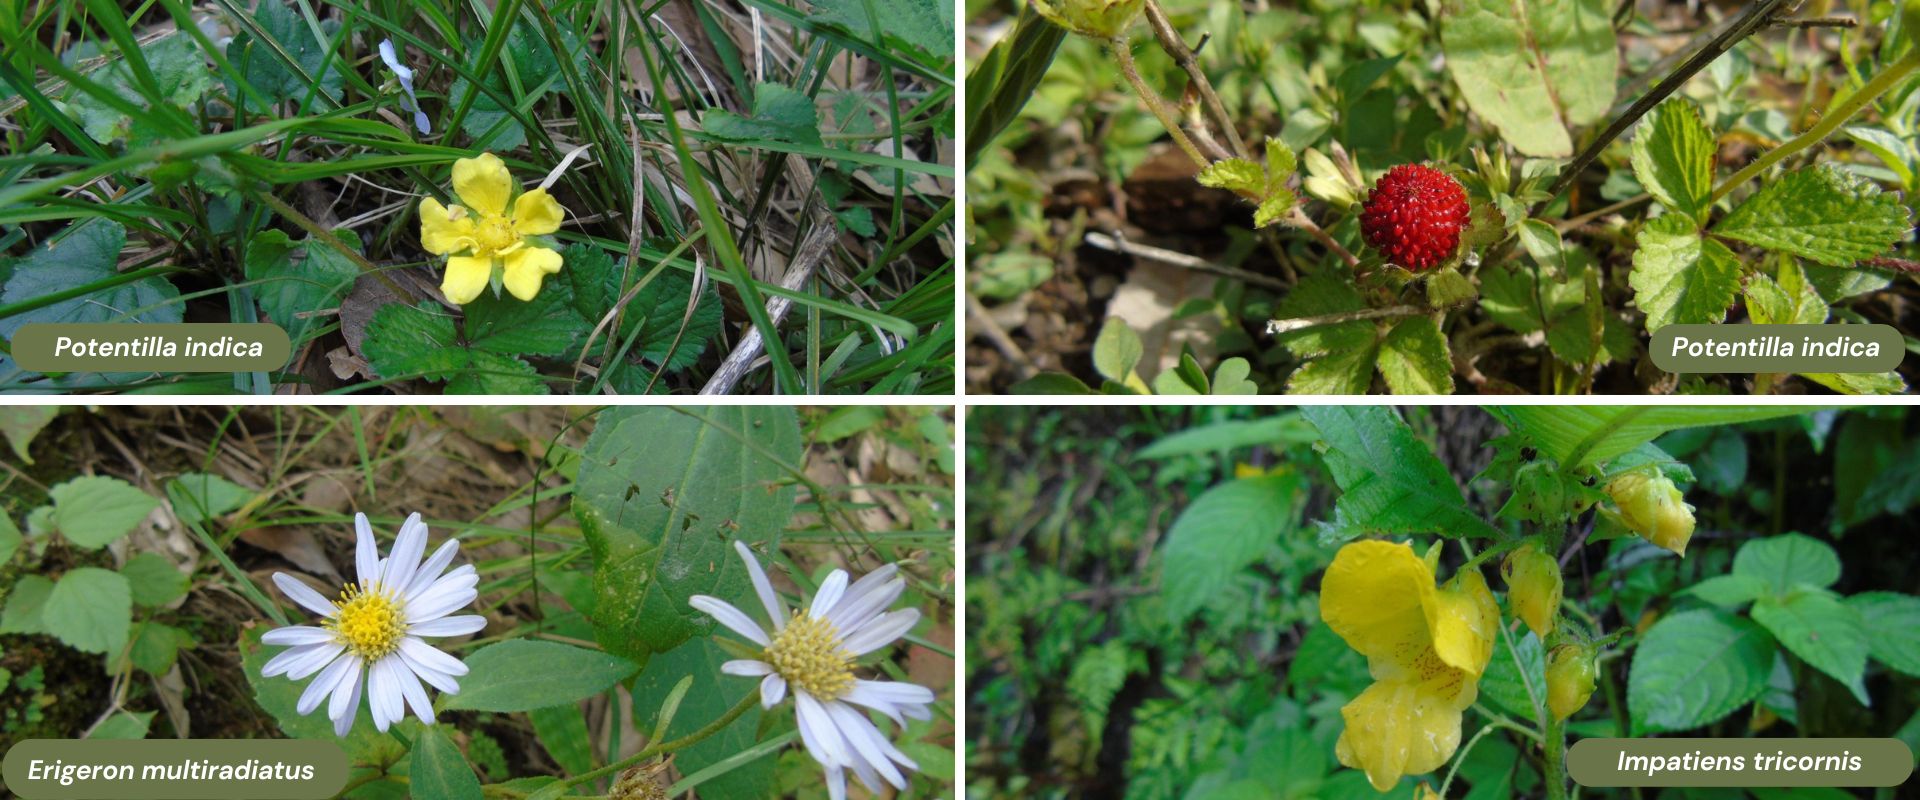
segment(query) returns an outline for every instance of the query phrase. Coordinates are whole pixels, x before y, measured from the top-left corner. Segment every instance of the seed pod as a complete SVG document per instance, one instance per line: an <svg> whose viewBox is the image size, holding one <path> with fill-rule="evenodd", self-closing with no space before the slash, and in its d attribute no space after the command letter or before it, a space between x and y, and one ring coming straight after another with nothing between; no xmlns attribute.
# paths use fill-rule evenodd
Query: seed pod
<svg viewBox="0 0 1920 800"><path fill-rule="evenodd" d="M1565 720L1586 705L1595 689L1597 672L1592 651L1584 645L1564 645L1552 651L1546 673L1548 709L1556 721Z"/></svg>
<svg viewBox="0 0 1920 800"><path fill-rule="evenodd" d="M1608 485L1606 491L1618 507L1620 518L1627 527L1654 544L1683 556L1695 526L1693 507L1684 502L1682 492L1664 475L1633 472L1614 478Z"/></svg>
<svg viewBox="0 0 1920 800"><path fill-rule="evenodd" d="M1504 562L1502 575L1509 587L1508 597L1513 613L1524 622L1533 633L1544 641L1554 630L1563 593L1563 579L1558 563L1553 557L1530 543L1509 553Z"/></svg>

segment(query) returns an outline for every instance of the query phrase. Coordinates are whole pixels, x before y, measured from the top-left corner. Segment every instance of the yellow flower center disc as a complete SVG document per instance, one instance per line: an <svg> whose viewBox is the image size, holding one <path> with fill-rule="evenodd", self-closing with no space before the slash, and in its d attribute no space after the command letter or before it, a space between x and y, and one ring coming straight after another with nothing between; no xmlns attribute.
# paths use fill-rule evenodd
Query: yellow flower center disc
<svg viewBox="0 0 1920 800"><path fill-rule="evenodd" d="M476 228L475 235L480 251L488 253L497 253L509 250L519 242L519 236L513 229L509 220L501 216L494 216L483 219Z"/></svg>
<svg viewBox="0 0 1920 800"><path fill-rule="evenodd" d="M348 585L342 592L337 616L326 623L350 652L368 661L378 660L396 650L405 631L398 603L374 585L371 591L362 592L357 585Z"/></svg>
<svg viewBox="0 0 1920 800"><path fill-rule="evenodd" d="M792 686L824 701L839 698L849 690L853 681L852 658L837 646L838 632L829 621L808 616L804 611L796 614L783 630L776 635L764 652L765 660Z"/></svg>

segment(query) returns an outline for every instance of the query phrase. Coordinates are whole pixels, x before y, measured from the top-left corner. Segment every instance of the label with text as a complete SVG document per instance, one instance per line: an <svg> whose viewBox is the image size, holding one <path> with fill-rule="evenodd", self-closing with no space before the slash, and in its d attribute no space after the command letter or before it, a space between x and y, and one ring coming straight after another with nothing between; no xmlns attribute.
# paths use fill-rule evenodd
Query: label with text
<svg viewBox="0 0 1920 800"><path fill-rule="evenodd" d="M1654 364L1664 371L1678 373L1880 373L1897 369L1906 353L1904 337L1892 326L1876 324L1670 324L1653 333L1649 349Z"/></svg>
<svg viewBox="0 0 1920 800"><path fill-rule="evenodd" d="M1890 738L1747 738L1733 739L1696 738L1591 738L1578 741L1566 752L1567 775L1580 785L1594 787L1884 787L1904 783L1913 771L1913 755L1904 742Z"/></svg>
<svg viewBox="0 0 1920 800"><path fill-rule="evenodd" d="M175 798L260 798L264 800L305 800L332 797L344 787L350 774L345 752L334 742L296 739L222 740L69 740L31 739L19 743L6 752L3 768L6 788L24 800L65 800L72 798L167 800Z"/></svg>
<svg viewBox="0 0 1920 800"><path fill-rule="evenodd" d="M279 326L268 323L35 323L22 326L11 341L13 356L22 368L38 372L242 372L279 370L289 362L291 347L287 333Z"/></svg>

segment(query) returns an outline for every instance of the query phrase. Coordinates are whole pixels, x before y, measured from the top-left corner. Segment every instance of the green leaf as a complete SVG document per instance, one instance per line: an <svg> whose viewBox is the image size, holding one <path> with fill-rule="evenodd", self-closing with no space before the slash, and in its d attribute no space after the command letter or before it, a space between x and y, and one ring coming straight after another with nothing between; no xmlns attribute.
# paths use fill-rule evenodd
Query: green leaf
<svg viewBox="0 0 1920 800"><path fill-rule="evenodd" d="M790 472L803 462L798 421L791 407L733 407L686 410L658 407L615 408L602 413L583 453L573 508L594 559L597 603L593 618L597 640L609 651L640 662L712 630L713 621L687 604L693 594L713 595L743 608L757 608L744 567L730 540L774 547L794 510L795 494Z"/></svg>
<svg viewBox="0 0 1920 800"><path fill-rule="evenodd" d="M413 794L418 796L456 800L480 800L483 796L479 781L458 747L446 734L442 725L422 726L414 739L409 761L408 775Z"/></svg>
<svg viewBox="0 0 1920 800"><path fill-rule="evenodd" d="M1749 277L1744 291L1749 314L1754 324L1824 324L1829 316L1829 307L1811 284L1806 281L1804 273L1795 261L1783 258L1779 273L1779 282L1758 271Z"/></svg>
<svg viewBox="0 0 1920 800"><path fill-rule="evenodd" d="M1768 629L1788 651L1846 686L1863 706L1872 706L1863 683L1865 666L1869 650L1867 631L1860 612L1827 592L1802 590L1783 597L1762 597L1751 609L1753 619Z"/></svg>
<svg viewBox="0 0 1920 800"><path fill-rule="evenodd" d="M1669 431L1693 427L1727 425L1807 413L1807 408L1780 406L1726 406L1704 407L1669 406L1495 406L1490 412L1568 470L1589 464L1604 464L1649 442Z"/></svg>
<svg viewBox="0 0 1920 800"><path fill-rule="evenodd" d="M1230 158L1211 163L1197 174L1195 180L1204 186L1230 190L1253 196L1263 195L1267 183L1266 176L1259 164L1245 159Z"/></svg>
<svg viewBox="0 0 1920 800"><path fill-rule="evenodd" d="M1798 533L1751 540L1743 544L1734 556L1733 575L1746 576L1762 581L1769 592L1783 596L1799 587L1828 588L1838 581L1841 573L1841 562L1836 552L1826 543Z"/></svg>
<svg viewBox="0 0 1920 800"><path fill-rule="evenodd" d="M1096 369L1103 377L1116 382L1131 385L1141 383L1134 370L1143 357L1144 347L1138 335L1124 320L1110 315L1103 324L1094 344L1093 358Z"/></svg>
<svg viewBox="0 0 1920 800"><path fill-rule="evenodd" d="M538 738L547 751L567 774L578 774L590 771L594 766L593 745L582 710L576 703L531 710L528 716Z"/></svg>
<svg viewBox="0 0 1920 800"><path fill-rule="evenodd" d="M1635 302L1646 315L1646 328L1650 333L1670 323L1706 323L1722 321L1740 286L1742 266L1728 247L1713 239L1703 237L1690 220L1679 214L1668 214L1646 224L1638 234L1629 282L1635 293Z"/></svg>
<svg viewBox="0 0 1920 800"><path fill-rule="evenodd" d="M94 726L85 738L95 740L134 740L146 738L152 718L157 714L153 711L139 712L121 710Z"/></svg>
<svg viewBox="0 0 1920 800"><path fill-rule="evenodd" d="M54 486L49 493L53 506L51 525L79 547L92 550L102 547L129 533L159 505L157 500L120 479L103 476L85 476Z"/></svg>
<svg viewBox="0 0 1920 800"><path fill-rule="evenodd" d="M699 359L711 339L719 333L723 323L721 302L712 281L707 282L696 301L691 276L674 270L662 274L640 291L628 306L622 324L623 332L638 326L640 334L631 352L669 372L685 369ZM689 319L687 311L690 302L694 302L694 311Z"/></svg>
<svg viewBox="0 0 1920 800"><path fill-rule="evenodd" d="M43 617L44 606L54 587L53 582L42 575L26 574L19 577L8 592L4 611L0 613L0 633L15 634L35 634L48 632Z"/></svg>
<svg viewBox="0 0 1920 800"><path fill-rule="evenodd" d="M1290 411L1254 420L1232 420L1210 423L1185 429L1160 438L1134 454L1135 459L1153 459L1231 451L1248 447L1314 443L1319 435L1297 412Z"/></svg>
<svg viewBox="0 0 1920 800"><path fill-rule="evenodd" d="M1075 377L1061 373L1042 372L1009 387L1009 394L1018 395L1091 395L1097 393Z"/></svg>
<svg viewBox="0 0 1920 800"><path fill-rule="evenodd" d="M822 147L818 113L811 97L779 84L762 82L755 85L753 97L753 112L749 118L724 110L708 110L702 117L703 128L709 137L732 141L769 140Z"/></svg>
<svg viewBox="0 0 1920 800"><path fill-rule="evenodd" d="M1108 710L1114 697L1122 687L1139 656L1124 640L1114 639L1084 652L1075 661L1066 681L1066 691L1087 718L1089 731L1104 730Z"/></svg>
<svg viewBox="0 0 1920 800"><path fill-rule="evenodd" d="M719 669L730 657L709 638L701 638L653 657L632 685L634 718L638 730L651 731L657 721L654 717L679 681L691 675L693 682L667 728L665 739L671 740L685 736L719 718L744 697L757 693L759 679L725 675ZM755 734L768 727L767 736L777 735L783 728L792 729L788 719L763 726L763 710L756 701L746 713L710 737L675 753L674 764L684 774L691 774L751 748L762 739ZM759 758L725 773L702 786L701 797L773 797L774 758Z"/></svg>
<svg viewBox="0 0 1920 800"><path fill-rule="evenodd" d="M1690 219L1697 225L1705 224L1710 210L1716 142L1695 104L1683 98L1673 98L1661 103L1640 122L1632 142L1631 161L1635 177L1661 203L1674 212Z"/></svg>
<svg viewBox="0 0 1920 800"><path fill-rule="evenodd" d="M319 332L327 324L324 317L302 318L304 314L339 306L360 274L360 267L332 247L308 238L296 244L282 231L270 229L253 236L246 243L245 273L248 280L259 282L252 290L267 318L285 330L295 349ZM336 233L357 252L360 248L357 236L345 230Z"/></svg>
<svg viewBox="0 0 1920 800"><path fill-rule="evenodd" d="M1297 525L1304 493L1301 478L1295 474L1233 480L1209 489L1177 516L1168 532L1162 559L1162 592L1167 622L1177 627L1206 605L1209 599L1219 597L1219 589L1268 550Z"/></svg>
<svg viewBox="0 0 1920 800"><path fill-rule="evenodd" d="M0 568L4 568L7 563L23 542L23 538L16 524L4 509L0 509Z"/></svg>
<svg viewBox="0 0 1920 800"><path fill-rule="evenodd" d="M1377 365L1389 389L1396 394L1424 394L1437 395L1452 394L1454 387L1452 377L1453 367L1447 341L1432 316L1421 315L1403 319L1392 327L1381 343L1377 358Z"/></svg>
<svg viewBox="0 0 1920 800"><path fill-rule="evenodd" d="M1536 719L1546 697L1545 670L1545 651L1539 638L1523 627L1518 634L1508 631L1496 638L1494 654L1480 683L1480 692L1497 707L1522 719Z"/></svg>
<svg viewBox="0 0 1920 800"><path fill-rule="evenodd" d="M30 465L34 463L29 452L29 446L37 436L60 412L63 407L54 405L20 405L0 408L0 434L4 436L14 453L24 462Z"/></svg>
<svg viewBox="0 0 1920 800"><path fill-rule="evenodd" d="M254 497L254 492L215 475L200 473L185 473L168 482L165 489L170 506L182 522L192 524L223 515L241 506Z"/></svg>
<svg viewBox="0 0 1920 800"><path fill-rule="evenodd" d="M379 308L369 325L362 349L375 371L384 378L415 377L431 381L446 381L448 394L545 394L549 390L532 366L512 355L492 352L477 342L471 346L457 337L452 318L427 301L418 306L391 304Z"/></svg>
<svg viewBox="0 0 1920 800"><path fill-rule="evenodd" d="M129 559L120 569L120 574L125 577L131 589L132 601L148 607L158 607L186 594L189 583L189 575L181 570L165 557L153 552L143 552Z"/></svg>
<svg viewBox="0 0 1920 800"><path fill-rule="evenodd" d="M1222 361L1216 369L1212 381L1211 393L1216 396L1229 395L1255 395L1260 392L1256 383L1248 379L1252 367L1246 359L1239 357L1232 357Z"/></svg>
<svg viewBox="0 0 1920 800"><path fill-rule="evenodd" d="M109 653L117 650L126 642L131 622L131 597L127 580L116 572L93 567L71 569L54 585L42 610L42 618L48 632L74 648L90 653Z"/></svg>
<svg viewBox="0 0 1920 800"><path fill-rule="evenodd" d="M1271 190L1268 196L1260 202L1255 212L1254 223L1256 228L1262 228L1286 220L1298 203L1298 198L1292 191L1284 187L1278 187Z"/></svg>
<svg viewBox="0 0 1920 800"><path fill-rule="evenodd" d="M65 237L41 245L18 262L0 294L0 305L20 303L117 277L117 259L125 240L125 229L117 223L101 218L71 225ZM181 321L184 306L176 301L179 291L162 277L152 276L133 282L105 288L0 320L0 338L11 340L21 326L32 323L82 323L121 322L173 323Z"/></svg>
<svg viewBox="0 0 1920 800"><path fill-rule="evenodd" d="M1857 594L1847 598L1846 603L1860 614L1866 631L1890 634L1869 636L1869 651L1873 658L1897 671L1910 676L1920 677L1920 637L1892 633L1920 630L1920 597L1893 592L1879 591Z"/></svg>
<svg viewBox="0 0 1920 800"><path fill-rule="evenodd" d="M1883 192L1875 183L1835 164L1827 163L1791 172L1777 180L1764 182L1759 190L1712 229L1715 234L1840 268L1885 252L1910 232L1910 215L1899 194Z"/></svg>
<svg viewBox="0 0 1920 800"><path fill-rule="evenodd" d="M1375 323L1363 320L1305 328L1281 334L1276 338L1297 357L1309 360L1289 377L1287 392L1299 394L1360 394L1368 392L1376 364L1379 334ZM1319 274L1303 279L1279 305L1275 315L1287 319L1319 316L1358 310L1366 305L1351 282L1333 274Z"/></svg>
<svg viewBox="0 0 1920 800"><path fill-rule="evenodd" d="M1539 157L1565 157L1573 154L1568 127L1590 124L1604 116L1614 99L1618 58L1611 18L1613 6L1608 0L1456 0L1442 17L1440 30L1448 71L1474 113L1498 128L1503 138L1523 154Z"/></svg>
<svg viewBox="0 0 1920 800"><path fill-rule="evenodd" d="M237 643L248 682L252 688L254 702L279 724L280 729L287 737L319 740L336 743L344 748L355 765L395 764L406 757L406 752L395 739L375 729L364 698L355 713L356 719L345 740L335 736L332 724L322 708L304 716L297 713L297 701L305 686L305 682L297 682L282 676L263 678L260 673L266 662L284 648L262 645L259 641L267 626L254 626L243 632Z"/></svg>
<svg viewBox="0 0 1920 800"><path fill-rule="evenodd" d="M445 708L503 712L525 711L574 702L596 695L638 671L635 663L611 654L548 641L514 639L482 647L464 659L470 671L461 686L461 693L446 698ZM556 675L566 676L566 680L555 680Z"/></svg>
<svg viewBox="0 0 1920 800"><path fill-rule="evenodd" d="M328 97L337 99L341 96L342 64L340 59L327 60L327 43L315 39L312 29L298 13L280 0L261 0L252 13L263 32L274 40L298 67L298 71L289 68L271 44L256 41L252 34L242 28L228 44L226 54L238 74L270 101L305 101L315 86ZM229 77L227 84L229 97L246 99L247 110L257 114L269 113L239 89L237 83ZM333 37L339 26L338 21L329 19L320 23L320 34ZM310 101L309 108L322 108L317 101Z"/></svg>
<svg viewBox="0 0 1920 800"><path fill-rule="evenodd" d="M1331 527L1343 540L1370 534L1404 535L1437 533L1446 537L1496 537L1497 531L1467 507L1463 494L1446 467L1392 409L1382 406L1305 406L1300 411L1319 431L1325 444L1324 459L1341 490Z"/></svg>
<svg viewBox="0 0 1920 800"><path fill-rule="evenodd" d="M1908 387L1905 381L1898 372L1881 373L1797 373L1802 377L1840 393L1858 395L1883 395L1904 393Z"/></svg>
<svg viewBox="0 0 1920 800"><path fill-rule="evenodd" d="M917 2L913 0L823 0L809 4L813 10L810 21L841 28L861 41L875 41L912 48L923 57L943 64L950 61L955 39L955 8L951 0L935 2Z"/></svg>
<svg viewBox="0 0 1920 800"><path fill-rule="evenodd" d="M177 653L181 648L195 646L196 640L187 631L157 622L147 621L136 627L129 657L133 665L155 676L163 676L172 668L177 659Z"/></svg>
<svg viewBox="0 0 1920 800"><path fill-rule="evenodd" d="M1734 574L1714 576L1691 586L1685 592L1721 608L1734 609L1754 601L1768 592L1769 588L1767 582L1755 576Z"/></svg>
<svg viewBox="0 0 1920 800"><path fill-rule="evenodd" d="M1269 193L1276 189L1280 189L1296 170L1297 160L1295 153L1283 140L1269 136L1265 142L1267 189Z"/></svg>
<svg viewBox="0 0 1920 800"><path fill-rule="evenodd" d="M467 345L470 349L507 357L530 356L561 356L571 351L576 341L588 331L589 324L573 311L569 286L564 282L550 280L533 301L523 301L509 294L497 296L487 291L463 308L464 320L462 328Z"/></svg>
<svg viewBox="0 0 1920 800"><path fill-rule="evenodd" d="M1654 625L1635 649L1628 684L1628 704L1635 735L1697 728L1720 720L1760 696L1767 687L1774 656L1774 641L1767 631L1751 621L1718 611L1696 610L1669 615Z"/></svg>
<svg viewBox="0 0 1920 800"><path fill-rule="evenodd" d="M144 61L160 93L157 99L169 107L190 111L210 86L212 73L200 50L186 34L174 33L143 44L137 56ZM78 121L89 136L104 145L123 139L139 139L152 133L135 131L133 118L101 99L75 88L68 96L63 109ZM149 109L154 108L134 77L125 55L113 51L110 64L106 69L91 76L94 81L135 107Z"/></svg>

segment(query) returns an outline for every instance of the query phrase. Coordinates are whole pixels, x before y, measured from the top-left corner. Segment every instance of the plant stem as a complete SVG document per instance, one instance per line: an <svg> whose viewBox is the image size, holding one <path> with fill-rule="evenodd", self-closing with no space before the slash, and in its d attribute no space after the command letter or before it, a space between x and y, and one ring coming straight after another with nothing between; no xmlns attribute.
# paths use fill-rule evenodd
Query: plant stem
<svg viewBox="0 0 1920 800"><path fill-rule="evenodd" d="M1770 151L1729 178L1713 191L1709 202L1717 202L1737 187L1784 159L1821 142L1890 88L1904 79L1920 66L1920 48L1916 48L1884 69L1860 89L1828 112L1809 130Z"/></svg>
<svg viewBox="0 0 1920 800"><path fill-rule="evenodd" d="M677 751L710 737L736 720L758 702L759 694L755 691L744 695L738 703L722 716L705 726L682 738L652 745L624 759L566 780L568 786L581 785L621 771L633 765L664 753Z"/></svg>
<svg viewBox="0 0 1920 800"><path fill-rule="evenodd" d="M1205 73L1198 65L1196 55L1175 30L1166 14L1155 0L1145 0L1145 15L1160 45L1187 74L1209 115L1226 136L1234 154L1241 158L1252 158L1224 105Z"/></svg>
<svg viewBox="0 0 1920 800"><path fill-rule="evenodd" d="M1211 163L1184 131L1164 100L1147 85L1141 77L1125 37L1118 37L1110 43L1123 74L1137 95L1167 130L1177 144L1193 161L1197 168L1204 169Z"/></svg>
<svg viewBox="0 0 1920 800"><path fill-rule="evenodd" d="M1554 719L1549 711L1545 732L1545 777L1548 800L1564 800L1567 796L1564 768L1565 750L1566 745L1564 723L1560 720Z"/></svg>

